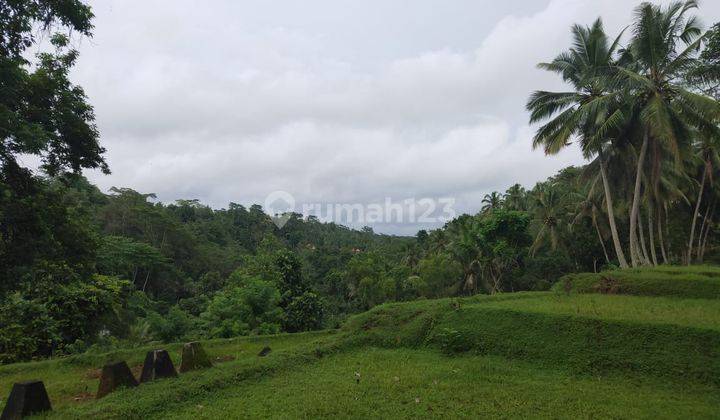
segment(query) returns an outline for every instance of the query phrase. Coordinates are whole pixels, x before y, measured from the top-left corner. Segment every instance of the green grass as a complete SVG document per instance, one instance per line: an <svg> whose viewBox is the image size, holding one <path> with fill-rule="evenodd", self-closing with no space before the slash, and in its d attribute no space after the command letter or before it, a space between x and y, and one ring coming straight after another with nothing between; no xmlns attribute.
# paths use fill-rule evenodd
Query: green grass
<svg viewBox="0 0 720 420"><path fill-rule="evenodd" d="M628 296L616 296L585 294L573 295L557 294L540 297L540 294L533 294L533 298L510 301L497 301L489 302L483 306L487 308L494 308L554 315L566 315L614 321L627 321L641 323L663 325L672 325L715 330L720 332L720 300L692 299L683 299L660 297Z"/></svg>
<svg viewBox="0 0 720 420"><path fill-rule="evenodd" d="M181 345L176 343L151 347L145 347L95 355L87 354L56 359L0 366L0 392L2 396L9 395L13 383L31 379L42 379L55 409L76 405L93 399L99 383L99 368L107 362L125 359L138 378L146 352L155 348L163 348L168 350L176 367L179 367L179 357ZM219 369L244 364L252 364L258 359L256 355L265 345L270 345L274 352L281 352L293 349L315 339L331 335L332 331L298 334L284 334L275 336L253 337L243 337L225 340L212 340L204 342L204 347Z"/></svg>
<svg viewBox="0 0 720 420"><path fill-rule="evenodd" d="M288 371L300 366L311 364L326 352L334 351L338 342L333 332L322 334L298 334L298 339L283 348L281 341L269 342L274 349L269 355L262 357L250 353L244 357L203 370L188 372L175 379L164 379L141 385L139 388L119 390L101 399L78 404L68 404L53 412L46 414L47 417L64 418L158 418L180 404L208 397L223 390L241 387L249 380L269 376L277 372Z"/></svg>
<svg viewBox="0 0 720 420"><path fill-rule="evenodd" d="M598 273L588 273L572 274L564 277L552 287L556 291L587 293L624 294L631 295L661 296L708 299L720 299L720 268L711 266L694 266L688 267L666 266L661 266L653 268L643 268L609 271Z"/></svg>
<svg viewBox="0 0 720 420"><path fill-rule="evenodd" d="M523 293L493 297L480 297L458 301L444 300L383 305L351 319L344 328L355 341L389 348L431 346L532 361L541 366L567 367L578 373L596 374L627 373L679 379L686 378L720 385L720 333L713 321L720 323L720 308L715 301L661 299L655 306L655 298L624 296L606 296L560 295L549 293ZM688 307L703 315L695 320L690 316L676 319ZM583 307L592 300L596 306L591 309Z"/></svg>
<svg viewBox="0 0 720 420"><path fill-rule="evenodd" d="M180 404L161 416L167 418L190 419L217 419L229 414L252 418L417 418L444 416L472 418L501 417L533 418L552 413L555 418L711 418L717 416L720 399L717 389L701 385L683 386L657 381L636 381L623 378L577 377L565 371L539 369L527 363L511 362L501 358L476 356L446 357L432 351L404 349L396 350L366 348L329 357L287 372L250 380L241 387L229 389ZM356 371L361 373L361 382L357 384L354 377Z"/></svg>
<svg viewBox="0 0 720 420"><path fill-rule="evenodd" d="M228 360L208 369L114 393L98 401L86 399L97 389L96 369L109 360L125 359L132 367L140 364L148 348L124 350L102 355L87 355L0 367L0 388L7 393L13 382L34 378L44 379L55 410L47 416L57 418L129 418L306 417L469 417L642 418L717 418L720 411L720 299L701 299L686 290L719 281L714 267L664 268L620 271L627 284L639 285L651 277L680 286L660 297L613 294L582 294L567 292L524 293L386 304L350 318L340 331L207 341L204 345L211 357L224 356ZM263 359L255 354L267 343L274 351ZM177 365L179 345L166 345ZM354 371L362 372L361 384L354 383ZM568 289L579 290L579 282Z"/></svg>

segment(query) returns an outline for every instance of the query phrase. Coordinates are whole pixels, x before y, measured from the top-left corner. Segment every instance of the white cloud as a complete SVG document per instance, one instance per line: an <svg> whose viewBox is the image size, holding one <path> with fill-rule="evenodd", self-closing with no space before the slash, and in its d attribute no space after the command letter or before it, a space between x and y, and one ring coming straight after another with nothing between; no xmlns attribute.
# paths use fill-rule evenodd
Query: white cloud
<svg viewBox="0 0 720 420"><path fill-rule="evenodd" d="M262 1L197 3L188 0L155 2L95 1L96 31L92 41L83 41L75 77L86 89L95 107L113 176L90 175L104 189L116 184L158 194L162 201L196 197L218 208L232 201L245 204L262 203L269 192L284 189L301 201L373 203L387 196L396 198L456 196L460 211L476 212L484 193L520 182L528 187L565 166L583 162L578 151L572 148L553 159L531 149L532 129L528 127L524 104L532 89L560 89L559 79L535 68L536 62L548 60L570 44L569 26L576 22L588 24L601 14L611 34L629 23L634 2L622 0L562 0L497 3L459 0L450 4L419 1L410 10L395 2L364 2L362 8L332 1L280 5ZM708 24L720 17L720 4L707 2L701 12ZM410 233L418 226L376 226L376 230Z"/></svg>

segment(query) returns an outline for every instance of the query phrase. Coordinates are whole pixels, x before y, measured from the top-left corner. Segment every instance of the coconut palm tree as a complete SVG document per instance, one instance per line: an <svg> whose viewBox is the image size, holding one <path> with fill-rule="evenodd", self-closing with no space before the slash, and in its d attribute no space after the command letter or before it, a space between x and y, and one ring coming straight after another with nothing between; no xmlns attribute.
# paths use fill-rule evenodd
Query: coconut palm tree
<svg viewBox="0 0 720 420"><path fill-rule="evenodd" d="M477 237L473 218L466 218L461 220L457 221L453 240L448 245L448 250L453 259L459 263L463 269L463 279L460 289L470 294L474 293L477 289L478 274L480 269L479 260L479 250L477 244Z"/></svg>
<svg viewBox="0 0 720 420"><path fill-rule="evenodd" d="M706 183L714 184L713 174L720 166L720 143L719 138L710 134L708 135L701 135L697 144L697 155L700 159L700 180L696 202L693 214L687 253L687 263L690 264L692 260L693 245L697 221L702 201L703 195L706 189ZM702 237L704 226L701 226L697 250L697 257L699 260L700 254L700 241ZM711 202L706 207L706 214L711 207ZM707 213L703 221L707 220Z"/></svg>
<svg viewBox="0 0 720 420"><path fill-rule="evenodd" d="M490 194L486 194L483 199L482 202L483 205L481 211L486 212L498 209L502 206L503 201L502 196L497 192L495 191Z"/></svg>
<svg viewBox="0 0 720 420"><path fill-rule="evenodd" d="M590 182L587 194L583 196L575 193L572 201L577 202L577 208L573 219L571 223L571 227L578 222L585 218L589 218L592 224L595 229L607 263L611 262L605 244L605 238L602 232L598 221L601 214L601 209L603 205L601 196L596 194L598 179L596 176L595 179Z"/></svg>
<svg viewBox="0 0 720 420"><path fill-rule="evenodd" d="M553 186L545 184L539 184L534 195L534 213L537 221L540 227L533 243L530 248L530 253L533 257L546 241L549 240L551 250L556 251L559 245L559 227L561 223L565 208L562 195Z"/></svg>
<svg viewBox="0 0 720 420"><path fill-rule="evenodd" d="M524 188L519 184L515 184L509 188L504 195L504 204L505 208L509 210L522 211L527 210L527 203L526 192Z"/></svg>
<svg viewBox="0 0 720 420"><path fill-rule="evenodd" d="M612 43L604 32L602 21L598 18L590 28L577 25L572 26L573 46L567 51L562 53L551 62L538 64L540 68L559 73L565 81L572 85L573 91L560 93L543 91L537 91L532 94L527 104L527 108L531 113L531 123L546 120L550 120L538 130L533 141L533 147L543 147L546 154L555 154L572 142L573 138L578 137L586 158L597 157L602 178L609 225L618 262L624 268L628 266L620 240L615 220L612 196L606 166L605 149L612 146L610 132L620 127L625 118L617 94L612 92L610 83L615 65L614 57L619 45L620 35Z"/></svg>
<svg viewBox="0 0 720 420"><path fill-rule="evenodd" d="M633 38L622 59L630 65L614 67L618 73L618 89L630 94L632 110L632 132L640 144L637 154L636 170L629 224L629 235L632 266L643 264L644 260L638 235L639 214L642 198L642 181L645 174L647 181L645 187L650 189L658 182L663 160L669 157L679 162L681 150L692 137L692 129L714 133L719 132L713 121L720 113L717 101L690 91L679 80L695 64L695 55L699 48L701 31L696 18L687 16L689 12L697 7L696 0L690 0L683 2L674 2L665 7L644 2L636 9L633 27ZM648 150L651 157L647 173L645 167Z"/></svg>

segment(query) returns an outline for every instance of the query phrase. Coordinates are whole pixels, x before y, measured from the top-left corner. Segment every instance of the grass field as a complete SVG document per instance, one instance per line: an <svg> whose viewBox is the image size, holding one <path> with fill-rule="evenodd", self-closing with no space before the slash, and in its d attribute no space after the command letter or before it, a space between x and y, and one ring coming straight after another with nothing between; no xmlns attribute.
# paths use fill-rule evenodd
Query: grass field
<svg viewBox="0 0 720 420"><path fill-rule="evenodd" d="M720 331L720 300L694 299L686 299L658 297L626 296L622 295L614 296L590 294L582 294L572 295L556 294L549 296L533 293L531 298L521 300L489 302L482 306L489 308L494 308L553 315L569 315L613 321L625 321L641 323L705 328Z"/></svg>
<svg viewBox="0 0 720 420"><path fill-rule="evenodd" d="M177 368L180 361L179 355L181 344L164 345L124 350L100 355L87 354L59 359L0 366L0 385L4 396L8 395L13 383L31 379L39 379L43 380L54 408L59 409L84 403L93 400L99 383L99 368L107 362L118 360L125 360L138 378L146 352L154 348L163 348L168 350ZM290 351L317 338L329 336L333 332L316 332L299 334L286 334L262 337L241 337L236 339L207 341L202 344L217 366L212 370L219 369L235 370L242 366L251 366L257 363L257 354L266 344L279 353Z"/></svg>
<svg viewBox="0 0 720 420"><path fill-rule="evenodd" d="M8 393L13 382L35 378L45 381L55 410L47 418L229 418L402 417L469 417L638 418L718 418L720 414L720 299L700 297L686 285L702 280L716 281L717 268L709 267L678 268L662 267L655 270L632 270L620 272L626 287L611 294L573 285L545 293L523 293L385 304L353 317L338 331L218 340L203 343L216 366L118 392L97 401L91 398L97 387L97 369L107 361L122 359L137 370L148 348L129 349L101 355L89 355L0 367L0 392ZM660 296L637 296L643 293L621 293L650 278L662 278L667 290L675 289ZM274 349L268 357L258 357L256 353L266 344ZM165 346L178 364L179 344ZM361 373L360 384L356 383L355 372Z"/></svg>
<svg viewBox="0 0 720 420"><path fill-rule="evenodd" d="M187 402L164 414L169 418L219 418L228 413L251 413L259 418L310 418L327 417L392 418L405 417L410 418L443 416L475 418L503 416L510 417L534 417L541 413L559 413L554 417L573 418L655 418L680 417L689 418L712 417L720 406L720 396L713 387L669 385L661 381L636 381L620 378L577 377L565 371L537 369L528 363L509 362L503 358L469 355L450 358L428 350L366 348L358 351L340 354L280 375L252 380L244 387L222 391L207 398ZM354 377L356 371L362 374L358 385Z"/></svg>

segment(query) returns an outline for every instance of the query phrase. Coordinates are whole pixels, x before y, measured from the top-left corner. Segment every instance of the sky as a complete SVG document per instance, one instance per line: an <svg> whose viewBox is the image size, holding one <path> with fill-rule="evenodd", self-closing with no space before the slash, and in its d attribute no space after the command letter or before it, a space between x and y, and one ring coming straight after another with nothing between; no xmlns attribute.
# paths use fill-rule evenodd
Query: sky
<svg viewBox="0 0 720 420"><path fill-rule="evenodd" d="M640 1L618 0L364 0L308 0L304 1L228 0L99 0L90 2L96 15L94 37L73 40L81 55L71 78L84 88L94 108L112 175L89 171L86 176L104 191L115 185L157 195L159 201L170 203L178 199L196 199L215 208L226 208L230 202L263 205L270 194L282 190L294 199L296 212L303 204L326 205L351 204L367 207L379 203L428 203L432 200L451 199L454 214L478 212L484 193L503 191L516 182L529 188L566 166L583 164L583 157L574 146L551 158L530 146L533 134L524 105L532 90L562 90L564 85L556 75L537 69L536 63L549 60L570 45L570 24L588 24L601 15L608 32L614 35L631 22L632 10ZM338 220L356 227L368 224L377 232L412 235L419 229L442 226L442 219L407 218L371 223L364 220ZM720 1L704 1L698 14L706 26L720 20Z"/></svg>

